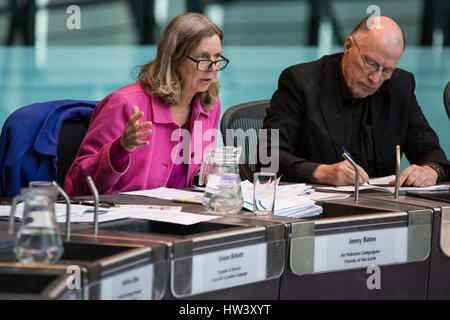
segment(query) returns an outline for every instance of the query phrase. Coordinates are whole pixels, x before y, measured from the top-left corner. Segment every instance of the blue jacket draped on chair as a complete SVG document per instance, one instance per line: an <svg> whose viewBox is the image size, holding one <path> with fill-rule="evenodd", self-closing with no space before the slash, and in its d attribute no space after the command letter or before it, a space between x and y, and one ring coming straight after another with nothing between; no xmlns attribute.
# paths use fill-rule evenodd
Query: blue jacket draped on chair
<svg viewBox="0 0 450 320"><path fill-rule="evenodd" d="M89 119L98 101L60 100L29 105L21 108L12 113L6 121L3 127L0 139L0 197L12 197L18 194L21 187L27 186L29 181L38 180L51 181L57 178L57 150L59 134L64 121L71 119Z"/></svg>

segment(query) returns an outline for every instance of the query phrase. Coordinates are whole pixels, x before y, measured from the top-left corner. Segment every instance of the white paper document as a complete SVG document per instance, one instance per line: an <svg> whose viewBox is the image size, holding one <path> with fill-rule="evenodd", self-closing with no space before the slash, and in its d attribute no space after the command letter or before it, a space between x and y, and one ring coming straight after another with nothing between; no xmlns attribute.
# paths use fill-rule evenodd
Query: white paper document
<svg viewBox="0 0 450 320"><path fill-rule="evenodd" d="M129 218L131 213L138 212L156 211L165 212L181 212L182 207L139 205L121 205L117 207L103 208L99 208L98 222L104 222ZM94 207L92 206L71 205L71 222L78 223L92 223L94 219ZM55 204L55 210L57 221L61 223L66 222L66 204Z"/></svg>
<svg viewBox="0 0 450 320"><path fill-rule="evenodd" d="M205 221L216 219L218 216L203 215L181 212L182 206L166 206L144 205L121 205L117 207L105 208L98 208L99 212L98 219L99 223L104 222L129 218L142 219L172 223L185 225L189 225ZM94 217L94 206L71 205L71 222L76 223L93 223ZM55 213L58 224L66 222L66 205L57 203L55 206ZM24 203L20 203L16 208L15 217L22 220ZM11 206L0 206L0 216L9 217Z"/></svg>
<svg viewBox="0 0 450 320"><path fill-rule="evenodd" d="M337 192L335 191L342 192L354 192L355 188L355 186L339 186L335 187L329 186L319 186L315 187L316 190L325 191L332 191ZM360 185L359 188L360 191L369 189L387 192L392 192L388 189L391 187L383 187L372 185Z"/></svg>
<svg viewBox="0 0 450 320"><path fill-rule="evenodd" d="M304 195L304 197L314 201L337 200L345 199L351 196L349 193L338 193L324 192L316 191L307 195Z"/></svg>
<svg viewBox="0 0 450 320"><path fill-rule="evenodd" d="M395 175L391 175L389 176L374 178L370 179L368 183L370 185L389 185L389 183L394 180L395 180Z"/></svg>
<svg viewBox="0 0 450 320"><path fill-rule="evenodd" d="M117 207L103 208L99 208L98 222L104 222L130 218L134 212L146 212L150 211L167 212L181 212L182 208L183 207L173 206L134 205L121 205ZM78 223L92 223L94 219L94 206L87 206L71 205L71 222ZM56 204L55 207L57 222L61 223L66 222L65 204Z"/></svg>
<svg viewBox="0 0 450 320"><path fill-rule="evenodd" d="M137 195L162 199L171 200L174 198L187 198L199 200L201 201L204 194L200 192L188 191L176 189L162 187L156 189L125 192L120 194Z"/></svg>
<svg viewBox="0 0 450 320"><path fill-rule="evenodd" d="M208 221L221 218L217 216L198 214L194 214L190 213L182 212L167 211L167 212L152 210L147 211L138 211L130 212L129 216L130 218L141 219L171 223L185 225L190 225L206 221Z"/></svg>
<svg viewBox="0 0 450 320"><path fill-rule="evenodd" d="M360 191L367 190L379 191L384 192L395 193L395 186L379 186L381 185L385 185L391 181L394 176L388 176L379 178L371 179L368 184L360 185L359 189ZM399 190L401 192L413 192L446 191L450 190L450 184L440 184L427 187L400 187ZM328 191L350 192L354 192L355 186L343 186L333 187L316 187L317 190Z"/></svg>
<svg viewBox="0 0 450 320"><path fill-rule="evenodd" d="M72 204L70 207L71 217L71 222L93 222L93 214L88 212L93 211L94 207L92 206L76 205ZM57 203L54 205L56 218L57 222L66 222L66 204L61 204ZM11 207L9 204L5 206L0 206L0 217L10 217ZM15 217L21 220L23 216L24 204L23 202L16 206ZM99 208L99 223L104 210L101 208ZM89 216L91 217L89 221L87 221Z"/></svg>

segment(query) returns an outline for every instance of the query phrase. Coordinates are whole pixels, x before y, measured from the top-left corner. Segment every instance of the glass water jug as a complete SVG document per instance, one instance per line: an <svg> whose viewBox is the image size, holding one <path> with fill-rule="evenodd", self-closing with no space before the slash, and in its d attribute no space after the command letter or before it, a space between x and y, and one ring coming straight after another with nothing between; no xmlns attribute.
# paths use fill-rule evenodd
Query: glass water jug
<svg viewBox="0 0 450 320"><path fill-rule="evenodd" d="M209 212L229 214L236 214L243 208L243 198L240 184L239 169L239 161L241 153L241 148L229 147L222 147L220 148L212 149L205 155L200 172L200 177L199 181L200 185L206 184L205 192L203 196L202 203L205 210Z"/></svg>
<svg viewBox="0 0 450 320"><path fill-rule="evenodd" d="M20 200L24 202L22 220L17 234L14 252L19 262L26 263L55 263L61 256L63 252L63 247L56 220L54 204L57 196L57 189L52 186L47 187L33 187L21 189L21 195L14 197L11 210L11 219L13 219L17 208L17 204ZM12 234L12 222L9 229Z"/></svg>

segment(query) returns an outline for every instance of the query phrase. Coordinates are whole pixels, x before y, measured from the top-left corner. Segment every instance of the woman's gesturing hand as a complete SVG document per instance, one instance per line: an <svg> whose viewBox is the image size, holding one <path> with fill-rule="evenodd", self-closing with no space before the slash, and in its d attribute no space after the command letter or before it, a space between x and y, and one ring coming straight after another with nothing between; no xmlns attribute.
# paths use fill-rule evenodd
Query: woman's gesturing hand
<svg viewBox="0 0 450 320"><path fill-rule="evenodd" d="M141 130L152 126L152 122L148 121L143 123L139 123L138 120L145 114L139 110L138 106L133 106L133 113L130 118L121 137L120 142L123 148L129 152L133 151L139 146L149 146L149 141L140 140L140 138L147 136L153 131L150 129L141 132Z"/></svg>

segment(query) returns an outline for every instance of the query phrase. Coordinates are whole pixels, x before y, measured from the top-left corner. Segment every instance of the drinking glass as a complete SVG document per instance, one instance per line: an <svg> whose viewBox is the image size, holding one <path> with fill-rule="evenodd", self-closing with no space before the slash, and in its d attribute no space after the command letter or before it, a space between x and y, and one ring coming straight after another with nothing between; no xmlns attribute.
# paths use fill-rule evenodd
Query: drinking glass
<svg viewBox="0 0 450 320"><path fill-rule="evenodd" d="M276 174L268 172L258 172L254 174L254 183L253 206L253 211L255 215L269 215L274 214L275 201L276 191Z"/></svg>

